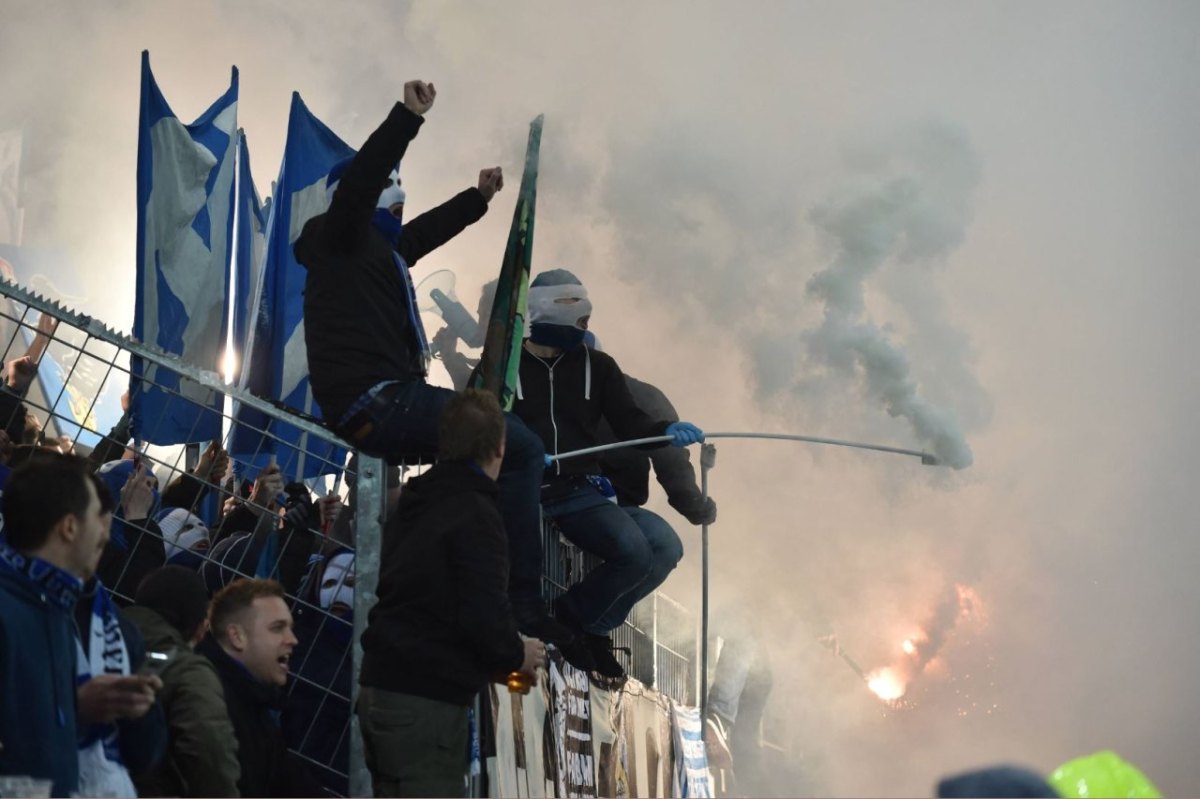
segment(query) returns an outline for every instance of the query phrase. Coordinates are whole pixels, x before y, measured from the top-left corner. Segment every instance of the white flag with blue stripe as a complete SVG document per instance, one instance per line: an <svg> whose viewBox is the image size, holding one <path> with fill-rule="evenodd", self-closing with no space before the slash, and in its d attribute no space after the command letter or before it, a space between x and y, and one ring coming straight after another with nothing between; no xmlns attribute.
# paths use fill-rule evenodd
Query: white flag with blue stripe
<svg viewBox="0 0 1200 799"><path fill-rule="evenodd" d="M260 297L244 375L245 386L255 393L320 419L320 409L314 404L309 383L303 320L303 294L307 272L296 260L292 247L307 221L327 209L325 180L332 166L356 153L308 110L298 93L293 93L284 157L274 191L268 225L267 248ZM289 425L273 423L266 439L254 432L262 429L262 417L242 408L238 416L239 425L231 446L235 459L260 468L273 456L284 474L297 480L336 471L345 458L345 451L311 439Z"/></svg>
<svg viewBox="0 0 1200 799"><path fill-rule="evenodd" d="M218 370L228 317L229 267L232 233L238 73L233 67L230 88L190 126L182 123L167 104L151 73L148 52L143 52L137 177L138 211L137 273L134 338L180 356L181 361L206 371ZM221 397L174 373L134 357L131 378L131 411L135 438L160 445L198 442L221 438Z"/></svg>

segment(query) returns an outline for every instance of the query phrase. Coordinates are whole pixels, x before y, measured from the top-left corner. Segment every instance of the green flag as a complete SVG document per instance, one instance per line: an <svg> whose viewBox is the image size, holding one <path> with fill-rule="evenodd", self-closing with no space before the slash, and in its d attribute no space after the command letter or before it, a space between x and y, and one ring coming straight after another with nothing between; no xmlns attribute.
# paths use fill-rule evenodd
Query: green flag
<svg viewBox="0 0 1200 799"><path fill-rule="evenodd" d="M540 114L530 125L525 164L514 214L498 280L491 314L488 320L481 361L472 383L473 387L486 389L496 394L504 411L511 410L515 396L521 348L527 324L527 297L530 278L540 143L544 117Z"/></svg>

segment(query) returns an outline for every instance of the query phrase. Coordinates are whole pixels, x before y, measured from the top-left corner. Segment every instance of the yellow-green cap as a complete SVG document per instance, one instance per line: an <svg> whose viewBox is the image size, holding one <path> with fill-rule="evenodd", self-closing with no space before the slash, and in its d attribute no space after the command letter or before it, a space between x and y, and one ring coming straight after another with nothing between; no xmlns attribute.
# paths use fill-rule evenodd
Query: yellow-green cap
<svg viewBox="0 0 1200 799"><path fill-rule="evenodd" d="M1069 761L1052 772L1047 780L1062 797L1086 799L1111 799L1118 798L1147 799L1161 799L1161 793L1142 771L1113 752L1106 750Z"/></svg>

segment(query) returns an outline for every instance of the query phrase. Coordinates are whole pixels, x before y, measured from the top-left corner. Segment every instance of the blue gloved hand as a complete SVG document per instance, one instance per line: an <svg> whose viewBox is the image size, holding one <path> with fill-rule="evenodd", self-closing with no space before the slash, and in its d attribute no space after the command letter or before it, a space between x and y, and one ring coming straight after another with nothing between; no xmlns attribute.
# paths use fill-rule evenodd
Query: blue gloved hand
<svg viewBox="0 0 1200 799"><path fill-rule="evenodd" d="M687 422L679 421L670 424L665 430L665 434L673 437L672 445L678 447L685 447L691 444L704 442L704 434L701 429Z"/></svg>
<svg viewBox="0 0 1200 799"><path fill-rule="evenodd" d="M549 468L553 465L554 461L551 455L547 453L544 456L544 467Z"/></svg>

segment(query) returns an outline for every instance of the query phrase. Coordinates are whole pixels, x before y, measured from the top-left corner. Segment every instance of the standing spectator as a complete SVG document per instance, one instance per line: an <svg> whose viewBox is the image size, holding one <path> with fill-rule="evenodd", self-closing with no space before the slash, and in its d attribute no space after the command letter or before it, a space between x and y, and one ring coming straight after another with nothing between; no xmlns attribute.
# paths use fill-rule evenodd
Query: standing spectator
<svg viewBox="0 0 1200 799"><path fill-rule="evenodd" d="M592 350L583 343L592 308L585 288L570 271L558 269L538 274L529 289L530 338L524 342L519 369L519 388L514 410L542 439L548 452L555 454L596 446L603 421L623 440L668 435L679 448L703 440L703 432L687 422L653 418L635 403L618 364L605 353ZM558 599L557 619L582 635L597 672L618 679L625 671L613 655L610 632L621 624L635 603L658 587L682 557L682 544L668 525L646 515L634 516L617 507L611 485L602 476L598 457L592 455L556 461L548 468L542 489L543 508L570 541L605 560ZM564 656L580 668L588 666L572 660L572 653L564 648Z"/></svg>
<svg viewBox="0 0 1200 799"><path fill-rule="evenodd" d="M128 460L115 460L105 464L96 472L113 497L119 498L119 506L114 516L110 538L100 562L97 573L103 583L115 594L121 604L128 604L141 581L148 573L164 565L166 558L162 532L153 516L159 502L158 480L147 463Z"/></svg>
<svg viewBox="0 0 1200 799"><path fill-rule="evenodd" d="M133 777L139 796L238 797L239 764L234 730L227 711L223 689L211 660L193 651L207 630L208 594L202 579L194 570L170 564L150 573L140 584L135 597L136 604L123 612L139 628L148 650L167 656L167 665L161 673L163 688L157 697L164 710L169 731L167 754L157 768Z"/></svg>
<svg viewBox="0 0 1200 799"><path fill-rule="evenodd" d="M287 605L283 588L277 581L241 578L230 583L213 597L210 612L210 633L196 649L212 661L223 686L227 709L236 736L241 777L238 782L239 794L250 797L301 797L322 795L320 786L300 759L287 750L279 720L283 704L283 690L288 681L291 655L298 641L293 632L293 620Z"/></svg>
<svg viewBox="0 0 1200 799"><path fill-rule="evenodd" d="M84 583L93 576L109 532L97 487L79 458L49 453L14 470L6 485L3 506L6 542L0 546L0 672L0 774L24 774L53 781L54 796L66 796L79 790L79 763L76 742L77 723L145 714L153 700L151 682L138 677L98 677L80 691L78 712L75 686L77 651L72 613Z"/></svg>
<svg viewBox="0 0 1200 799"><path fill-rule="evenodd" d="M339 795L348 795L349 754L353 665L351 654L355 580L353 551L338 549L329 558L316 558L293 610L296 632L300 641L293 653L291 661L296 677L291 684L282 722L285 739L291 748L312 763L311 769L315 777L331 791Z"/></svg>
<svg viewBox="0 0 1200 799"><path fill-rule="evenodd" d="M489 680L519 669L530 674L545 663L545 645L534 639L522 641L507 596L508 564L504 528L497 504L497 481L505 451L505 419L493 394L470 390L446 403L439 425L439 463L406 485L397 515L388 522L382 547L378 598L362 640L364 654L358 710L368 767L372 774L376 796L464 796L467 764L469 704Z"/></svg>
<svg viewBox="0 0 1200 799"><path fill-rule="evenodd" d="M478 188L468 188L445 203L404 224L397 166L437 96L432 84L412 80L404 85L404 96L347 165L334 166L327 183L333 194L329 210L309 220L294 247L297 260L307 268L304 308L307 353L313 395L333 429L364 452L394 462L438 450L437 421L444 405L455 395L450 390L428 385L426 380L430 350L416 305L410 267L482 217L503 182L500 168L481 170ZM510 593L522 632L566 643L573 635L548 617L541 593L541 528L538 510L538 489L542 475L544 451L541 441L518 420L510 417L506 429L507 458L498 481L501 511L508 537L522 542L511 557Z"/></svg>
<svg viewBox="0 0 1200 799"><path fill-rule="evenodd" d="M37 372L37 365L27 355L7 361L4 375L0 380L0 429L4 430L11 442L15 444L24 443L27 419L30 415L28 409L21 400L25 395Z"/></svg>

